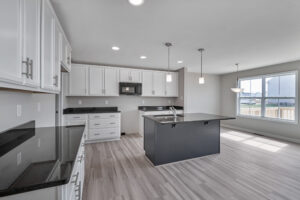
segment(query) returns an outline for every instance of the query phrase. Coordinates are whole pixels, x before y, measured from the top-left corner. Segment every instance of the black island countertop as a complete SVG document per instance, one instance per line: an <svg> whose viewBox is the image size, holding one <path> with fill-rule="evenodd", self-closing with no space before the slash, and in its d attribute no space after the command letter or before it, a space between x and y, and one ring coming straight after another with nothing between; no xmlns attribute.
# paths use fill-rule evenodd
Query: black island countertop
<svg viewBox="0 0 300 200"><path fill-rule="evenodd" d="M173 115L144 115L143 117L150 119L158 123L165 124L183 123L186 122L204 121L221 120L228 120L235 119L235 117L232 117L217 115L202 113L185 113L187 114L177 115L177 117L175 119Z"/></svg>
<svg viewBox="0 0 300 200"><path fill-rule="evenodd" d="M73 167L84 131L85 126L53 127L35 128L35 122L32 121L1 133L0 134L0 197L24 192L66 184L69 182Z"/></svg>
<svg viewBox="0 0 300 200"><path fill-rule="evenodd" d="M76 108L67 108L63 110L63 114L81 114L98 113L119 113L118 107L80 107Z"/></svg>

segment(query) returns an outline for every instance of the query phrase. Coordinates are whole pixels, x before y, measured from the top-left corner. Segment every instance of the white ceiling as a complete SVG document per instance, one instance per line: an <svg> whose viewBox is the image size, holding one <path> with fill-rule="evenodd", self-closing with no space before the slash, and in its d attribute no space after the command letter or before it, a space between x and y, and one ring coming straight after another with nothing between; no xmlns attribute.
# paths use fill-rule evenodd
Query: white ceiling
<svg viewBox="0 0 300 200"><path fill-rule="evenodd" d="M239 62L241 70L260 67L268 65L291 61L300 59L300 0L145 0L145 4L139 7L131 6L127 0L51 0L73 48L72 56L74 61L139 67L162 68L167 68L167 50L163 42L170 42L174 44L171 51L171 66L173 70L186 66L189 71L200 71L200 55L197 49L201 47L205 48L204 57L204 73L220 74L235 71L234 63ZM117 52L110 50L113 45L119 46L121 50ZM148 58L144 60L138 58L145 54ZM183 60L184 64L177 64L177 60Z"/></svg>

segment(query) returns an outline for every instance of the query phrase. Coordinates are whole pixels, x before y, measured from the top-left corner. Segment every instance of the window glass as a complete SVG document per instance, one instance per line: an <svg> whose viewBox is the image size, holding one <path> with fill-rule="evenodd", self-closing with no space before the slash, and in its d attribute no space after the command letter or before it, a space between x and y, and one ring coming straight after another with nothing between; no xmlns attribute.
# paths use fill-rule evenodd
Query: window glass
<svg viewBox="0 0 300 200"><path fill-rule="evenodd" d="M261 97L262 95L262 79L260 78L258 79L252 79L251 82L251 86L250 84L251 90L251 97Z"/></svg>
<svg viewBox="0 0 300 200"><path fill-rule="evenodd" d="M280 76L280 97L295 97L295 84L296 78L294 74L292 75L288 75Z"/></svg>
<svg viewBox="0 0 300 200"><path fill-rule="evenodd" d="M249 80L241 80L240 82L240 86L243 90L240 95L240 96L245 97L249 97L250 95L250 85L251 81Z"/></svg>
<svg viewBox="0 0 300 200"><path fill-rule="evenodd" d="M295 120L295 99L281 99L279 100L280 112L280 119L289 120Z"/></svg>
<svg viewBox="0 0 300 200"><path fill-rule="evenodd" d="M244 98L240 100L240 114L244 115L257 116L261 116L261 99L247 98Z"/></svg>
<svg viewBox="0 0 300 200"><path fill-rule="evenodd" d="M267 77L265 80L265 96L268 97L278 97L279 95L279 78L278 76L274 77L276 76L272 77Z"/></svg>
<svg viewBox="0 0 300 200"><path fill-rule="evenodd" d="M279 114L278 99L266 99L265 102L265 117L274 118L278 118Z"/></svg>

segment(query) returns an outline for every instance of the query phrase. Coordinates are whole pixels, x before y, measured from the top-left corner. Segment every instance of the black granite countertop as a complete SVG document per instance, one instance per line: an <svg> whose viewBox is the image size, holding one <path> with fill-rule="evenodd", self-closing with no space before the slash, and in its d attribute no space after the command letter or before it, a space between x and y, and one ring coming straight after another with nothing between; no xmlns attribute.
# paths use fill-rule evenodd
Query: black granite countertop
<svg viewBox="0 0 300 200"><path fill-rule="evenodd" d="M140 106L139 105L138 110L143 111L162 111L169 110L171 106ZM172 106L176 109L179 110L183 110L183 107L179 106Z"/></svg>
<svg viewBox="0 0 300 200"><path fill-rule="evenodd" d="M65 184L69 182L73 166L84 130L84 126L55 127L35 128L35 121L30 122L0 133L0 196L5 196L39 189L61 185ZM20 162L18 163L17 159L20 154L21 156Z"/></svg>
<svg viewBox="0 0 300 200"><path fill-rule="evenodd" d="M235 117L231 117L225 116L216 115L201 113L188 113L190 114L177 115L177 117L175 119L173 115L144 115L143 117L150 119L158 123L165 124L183 123L188 122L203 121L222 120L226 120L235 119Z"/></svg>
<svg viewBox="0 0 300 200"><path fill-rule="evenodd" d="M97 113L117 113L121 111L118 111L118 107L81 107L79 108L67 108L63 110L63 114L80 114Z"/></svg>

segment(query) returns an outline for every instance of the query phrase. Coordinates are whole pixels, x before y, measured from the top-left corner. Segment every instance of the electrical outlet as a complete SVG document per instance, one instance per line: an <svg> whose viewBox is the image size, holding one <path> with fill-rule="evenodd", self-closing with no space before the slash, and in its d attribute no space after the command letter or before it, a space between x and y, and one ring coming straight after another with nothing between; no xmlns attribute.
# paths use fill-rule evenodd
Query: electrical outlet
<svg viewBox="0 0 300 200"><path fill-rule="evenodd" d="M17 165L20 165L22 161L22 155L20 151L17 155Z"/></svg>
<svg viewBox="0 0 300 200"><path fill-rule="evenodd" d="M168 104L170 105L171 104L171 100L168 100Z"/></svg>
<svg viewBox="0 0 300 200"><path fill-rule="evenodd" d="M37 104L37 111L40 112L41 110L41 103L39 101Z"/></svg>
<svg viewBox="0 0 300 200"><path fill-rule="evenodd" d="M17 117L21 117L22 113L22 105L18 104L17 107Z"/></svg>
<svg viewBox="0 0 300 200"><path fill-rule="evenodd" d="M81 105L82 104L82 100L78 100L78 104Z"/></svg>
<svg viewBox="0 0 300 200"><path fill-rule="evenodd" d="M40 148L41 144L41 140L42 139L38 138L37 147Z"/></svg>
<svg viewBox="0 0 300 200"><path fill-rule="evenodd" d="M142 105L146 104L145 103L145 100L142 100Z"/></svg>
<svg viewBox="0 0 300 200"><path fill-rule="evenodd" d="M109 102L108 100L105 100L105 103L106 105L110 103Z"/></svg>

